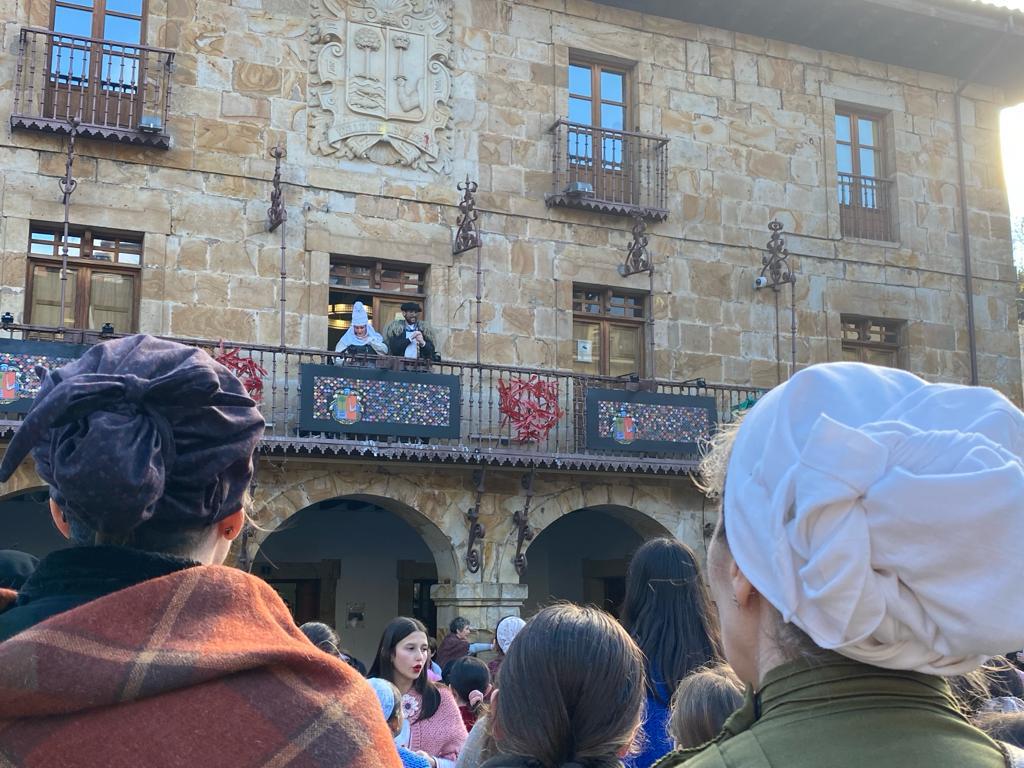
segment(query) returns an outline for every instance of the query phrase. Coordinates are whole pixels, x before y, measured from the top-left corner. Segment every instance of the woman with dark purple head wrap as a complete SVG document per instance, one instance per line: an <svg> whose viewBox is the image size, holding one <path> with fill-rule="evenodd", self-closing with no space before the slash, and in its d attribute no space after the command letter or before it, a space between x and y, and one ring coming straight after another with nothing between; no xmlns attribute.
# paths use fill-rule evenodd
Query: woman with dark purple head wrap
<svg viewBox="0 0 1024 768"><path fill-rule="evenodd" d="M295 760L305 765L399 766L398 756L372 691L347 664L316 651L297 628L282 601L265 582L222 564L246 520L243 504L252 476L254 455L265 421L237 378L199 349L146 336L132 336L93 346L77 361L53 372L40 371L41 391L0 462L0 481L6 481L31 451L39 476L49 485L51 510L56 526L78 546L49 554L20 589L15 604L0 615L0 765L191 765L246 766ZM212 715L231 712L229 722Z"/></svg>

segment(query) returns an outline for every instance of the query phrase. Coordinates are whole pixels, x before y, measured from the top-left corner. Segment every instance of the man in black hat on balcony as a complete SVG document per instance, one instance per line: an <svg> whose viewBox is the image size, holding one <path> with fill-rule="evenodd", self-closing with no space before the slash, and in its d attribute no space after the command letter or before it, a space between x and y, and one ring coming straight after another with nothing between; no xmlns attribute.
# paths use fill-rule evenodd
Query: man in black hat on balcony
<svg viewBox="0 0 1024 768"><path fill-rule="evenodd" d="M386 341L388 345L390 355L415 359L434 360L436 356L432 333L420 321L421 306L415 302L407 302L401 305L401 310L405 321L397 319L388 325L386 329Z"/></svg>

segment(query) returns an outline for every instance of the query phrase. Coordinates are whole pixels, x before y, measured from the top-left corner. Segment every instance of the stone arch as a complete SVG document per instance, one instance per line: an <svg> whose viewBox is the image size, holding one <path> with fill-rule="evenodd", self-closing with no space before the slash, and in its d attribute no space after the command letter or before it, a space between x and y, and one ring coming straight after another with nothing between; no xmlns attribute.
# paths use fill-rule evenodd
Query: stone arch
<svg viewBox="0 0 1024 768"><path fill-rule="evenodd" d="M269 478L262 472L254 499L256 517L261 529L254 538L252 556L257 545L287 520L307 508L329 499L362 501L384 509L412 527L423 540L434 556L440 581L456 582L460 574L460 565L455 550L456 544L445 532L445 516L448 505L444 491L432 490L401 475L377 471L368 466L346 469L314 467L301 471L297 468L282 469L276 477Z"/></svg>
<svg viewBox="0 0 1024 768"><path fill-rule="evenodd" d="M667 484L663 485L584 481L553 476L538 483L528 521L535 537L524 545L524 551L529 560L529 549L551 525L582 510L597 510L623 523L643 539L659 536L679 536L685 532L686 504L679 499L679 490ZM517 531L509 522L515 510L523 508L523 497L506 498L502 506L502 529L493 531L498 552L493 568L496 580L504 582L519 583L520 579L513 564L516 547Z"/></svg>
<svg viewBox="0 0 1024 768"><path fill-rule="evenodd" d="M527 587L524 611L531 613L556 599L599 606L616 615L625 596L625 578L631 556L644 542L652 537L670 535L670 531L655 519L634 508L615 504L596 504L571 511L550 522L534 537L526 551L527 569L518 582Z"/></svg>

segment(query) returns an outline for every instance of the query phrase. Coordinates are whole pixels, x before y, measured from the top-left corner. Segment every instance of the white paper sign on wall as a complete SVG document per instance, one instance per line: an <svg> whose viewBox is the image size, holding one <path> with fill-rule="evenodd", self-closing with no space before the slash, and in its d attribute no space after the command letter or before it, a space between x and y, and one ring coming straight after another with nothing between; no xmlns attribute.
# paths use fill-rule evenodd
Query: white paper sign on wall
<svg viewBox="0 0 1024 768"><path fill-rule="evenodd" d="M577 349L576 359L578 362L589 363L593 363L592 346L592 340L576 339Z"/></svg>

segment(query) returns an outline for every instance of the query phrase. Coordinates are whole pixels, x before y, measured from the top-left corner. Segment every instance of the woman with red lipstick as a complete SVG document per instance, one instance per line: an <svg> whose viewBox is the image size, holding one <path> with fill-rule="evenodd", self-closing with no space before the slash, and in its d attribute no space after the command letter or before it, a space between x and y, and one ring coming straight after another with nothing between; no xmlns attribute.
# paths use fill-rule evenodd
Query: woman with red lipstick
<svg viewBox="0 0 1024 768"><path fill-rule="evenodd" d="M428 677L430 655L426 628L419 620L398 616L388 624L383 633L369 677L379 677L391 681L402 694L402 706L408 726L396 738L397 744L424 755L431 763L432 768L453 768L467 734L458 706L451 692L445 686L436 686Z"/></svg>

